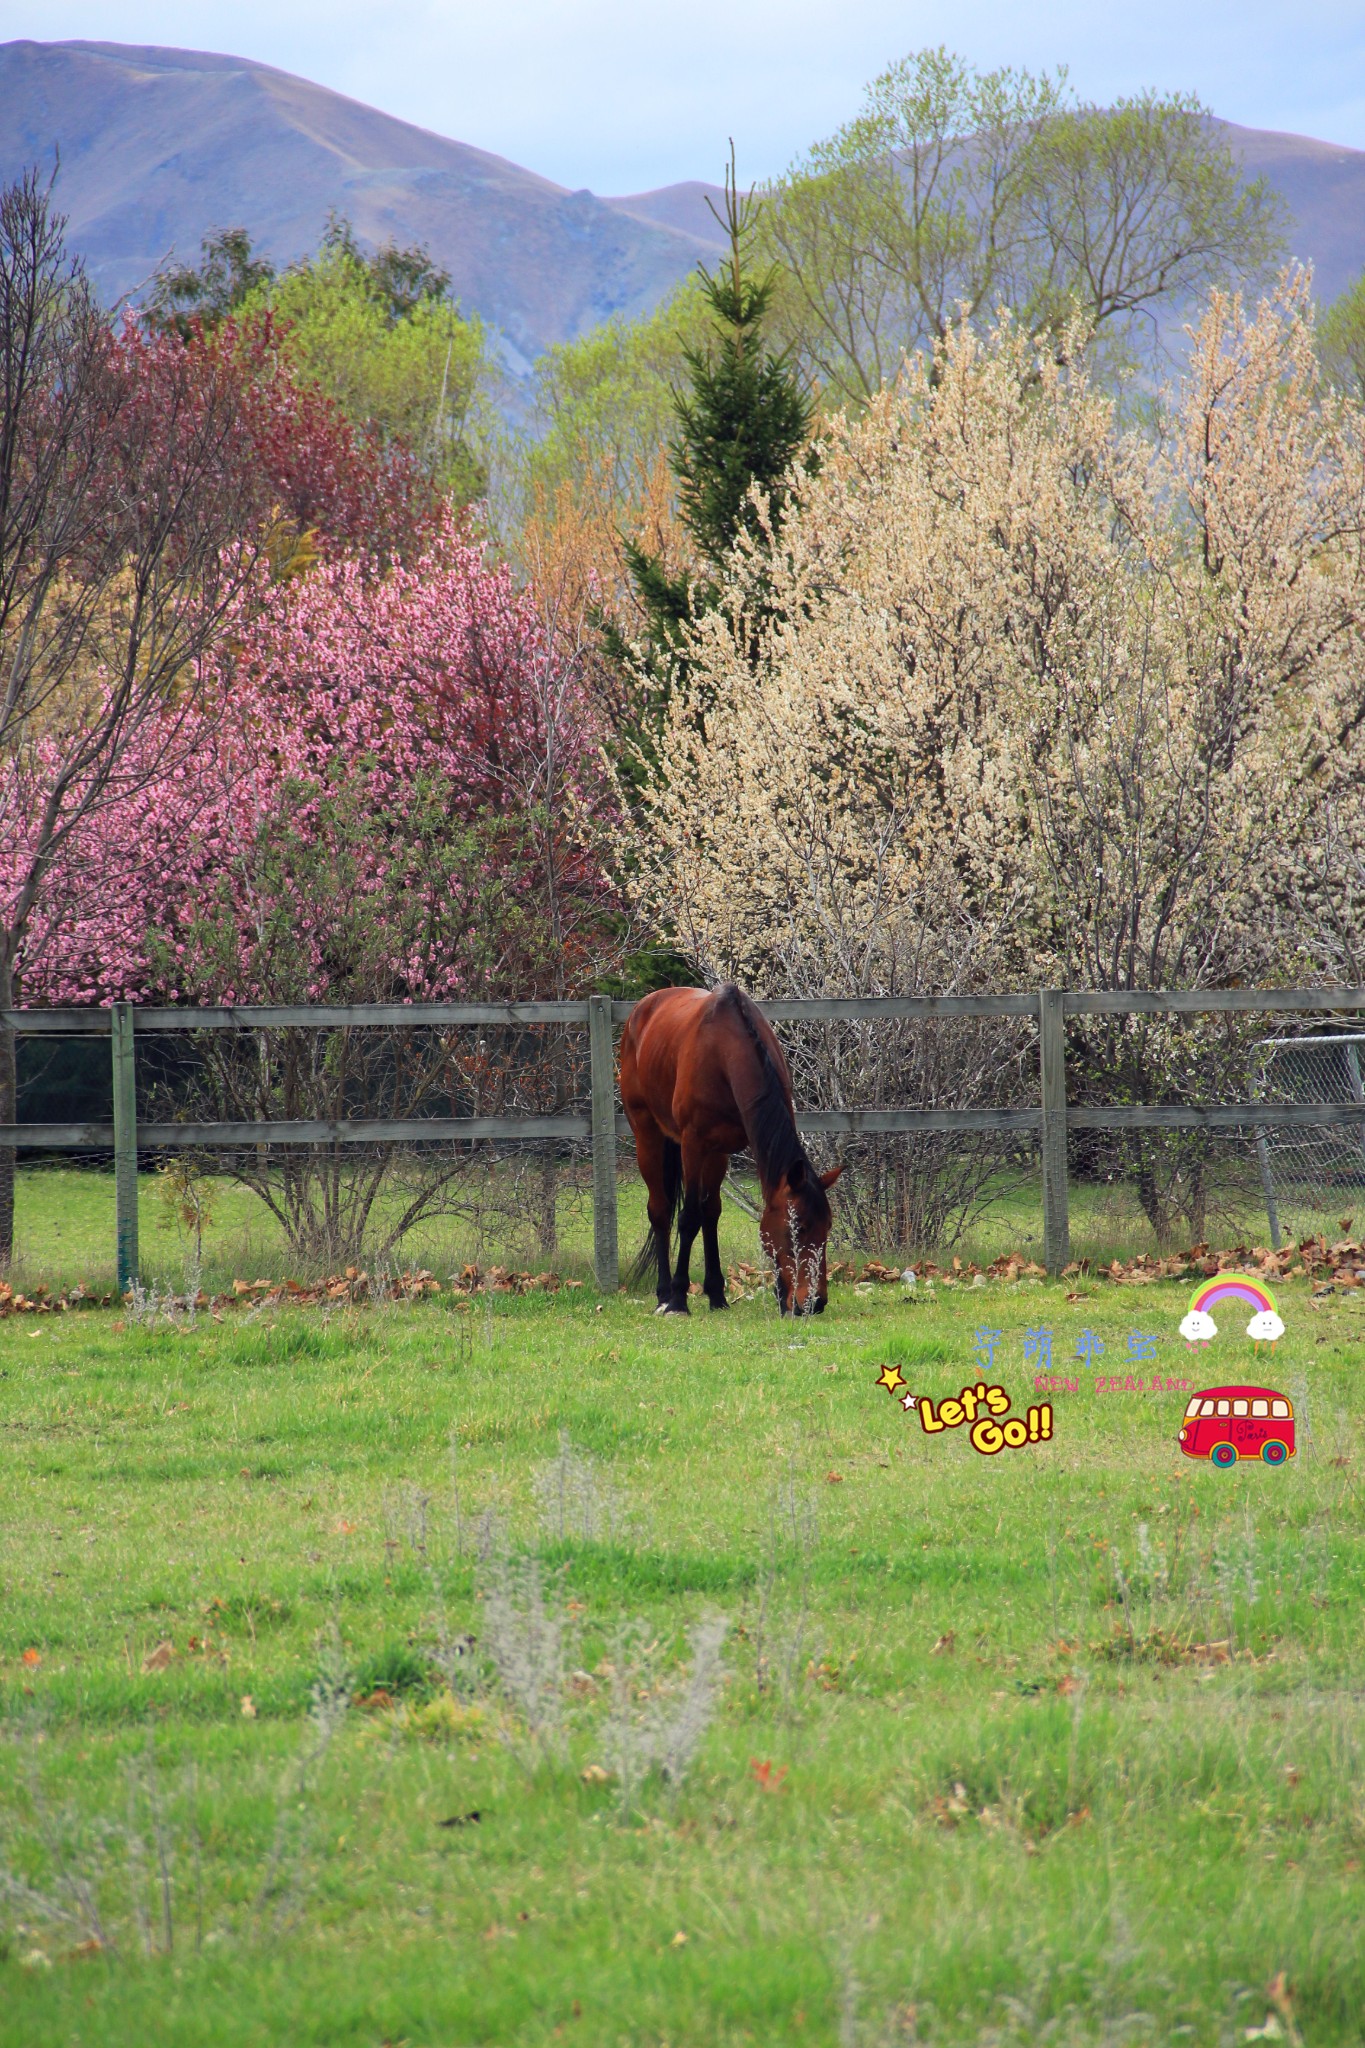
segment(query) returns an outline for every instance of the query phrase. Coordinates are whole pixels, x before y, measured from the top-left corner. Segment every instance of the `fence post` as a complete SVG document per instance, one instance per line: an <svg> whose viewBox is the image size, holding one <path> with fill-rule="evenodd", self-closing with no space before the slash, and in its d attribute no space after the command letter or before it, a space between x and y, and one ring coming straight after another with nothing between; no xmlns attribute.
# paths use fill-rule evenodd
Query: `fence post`
<svg viewBox="0 0 1365 2048"><path fill-rule="evenodd" d="M1070 1260L1067 1166L1067 1116L1063 990L1040 990L1038 995L1041 1096L1044 1229L1044 1262L1050 1274L1057 1275Z"/></svg>
<svg viewBox="0 0 1365 2048"><path fill-rule="evenodd" d="M126 1292L139 1273L136 1092L135 1086L133 1005L118 1001L111 1008L112 1080L115 1165L117 1283L120 1294Z"/></svg>
<svg viewBox="0 0 1365 2048"><path fill-rule="evenodd" d="M1281 1231L1268 1142L1265 1129L1258 1127L1255 1132L1255 1142L1272 1249L1278 1252L1281 1246Z"/></svg>
<svg viewBox="0 0 1365 2048"><path fill-rule="evenodd" d="M615 1109L616 1095L611 998L595 994L588 999L591 1090L594 1244L594 1267L597 1286L602 1293L616 1293L619 1282Z"/></svg>

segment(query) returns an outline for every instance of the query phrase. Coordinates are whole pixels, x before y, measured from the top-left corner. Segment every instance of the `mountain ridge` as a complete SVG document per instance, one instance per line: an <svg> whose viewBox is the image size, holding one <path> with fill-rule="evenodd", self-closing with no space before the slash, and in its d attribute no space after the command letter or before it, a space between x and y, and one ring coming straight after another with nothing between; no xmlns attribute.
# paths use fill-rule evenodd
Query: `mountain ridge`
<svg viewBox="0 0 1365 2048"><path fill-rule="evenodd" d="M494 330L506 367L521 380L542 351L610 318L646 315L694 266L721 247L720 230L707 204L719 190L698 179L620 197L571 190L494 153L438 135L271 65L220 53L83 40L47 43L22 39L0 45L0 182L60 155L57 202L70 219L69 236L106 301L137 293L173 249L180 261L196 259L203 236L219 226L245 225L259 250L281 267L316 248L330 211L346 214L362 242L424 243L451 275L454 296ZM1265 175L1290 209L1294 253L1313 263L1318 297L1330 301L1365 265L1365 151L1219 122L1250 176Z"/></svg>
<svg viewBox="0 0 1365 2048"><path fill-rule="evenodd" d="M314 249L333 210L346 214L363 242L423 242L451 273L455 296L498 331L509 368L522 375L542 349L612 316L645 313L717 244L642 211L565 188L492 153L439 136L274 67L225 55L78 41L0 44L0 179L60 154L57 201L70 220L69 235L106 300L137 292L172 249L181 260L196 258L203 235L220 226L244 224L261 251L282 266ZM641 194L644 208L662 195Z"/></svg>

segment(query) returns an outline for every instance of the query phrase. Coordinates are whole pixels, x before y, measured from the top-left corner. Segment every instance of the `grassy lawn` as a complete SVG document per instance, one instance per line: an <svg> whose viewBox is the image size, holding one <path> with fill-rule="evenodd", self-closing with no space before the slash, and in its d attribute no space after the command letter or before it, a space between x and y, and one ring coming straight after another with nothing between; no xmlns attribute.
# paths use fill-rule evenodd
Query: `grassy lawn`
<svg viewBox="0 0 1365 2048"><path fill-rule="evenodd" d="M0 2043L37 2044L668 2044L1241 2042L1252 2028L1313 2048L1365 2039L1361 1401L1357 1369L1365 1312L1280 1285L1287 1337L1256 1365L1232 1315L1213 1350L1194 1359L1175 1333L1187 1290L1099 1288L1071 1303L1059 1287L836 1291L824 1319L784 1326L767 1300L656 1322L642 1301L581 1293L406 1307L283 1312L146 1331L105 1310L0 1324L0 1871L73 1912L65 1925L19 1893L4 1910ZM876 1380L893 1360L914 1392L944 1398L982 1377L971 1347L978 1326L1002 1331L996 1376L1020 1414L1034 1398L1022 1332L1044 1324L1081 1391L1056 1395L1051 1442L982 1457L957 1428L930 1437ZM1186 1397L1163 1384L1264 1377L1295 1394L1312 1438L1283 1470L1188 1462L1174 1442ZM1070 1357L1083 1326L1100 1334L1112 1372L1162 1376L1163 1392L1103 1391ZM695 1631L715 1614L729 1622L713 1689ZM692 1758L679 1783L647 1768L654 1749ZM1128 1359L1134 1328L1161 1335L1153 1361ZM97 1897L105 1946L93 1944L81 1884Z"/></svg>
<svg viewBox="0 0 1365 2048"><path fill-rule="evenodd" d="M80 1282L97 1292L113 1288L115 1212L113 1173L44 1164L19 1171L16 1201L16 1283L28 1290L42 1281L55 1290ZM443 1277L472 1259L538 1271L550 1264L566 1276L589 1279L592 1269L592 1223L586 1168L581 1168L576 1189L567 1183L558 1208L559 1244L547 1255L528 1225L510 1222L507 1179L495 1168L486 1179L496 1199L482 1227L465 1214L433 1218L410 1231L389 1263L427 1268ZM235 1279L309 1277L302 1263L290 1253L275 1219L254 1193L224 1178L208 1182L208 1218L202 1233L202 1283L211 1290L225 1288ZM1070 1190L1072 1255L1103 1262L1154 1249L1154 1239L1130 1185L1101 1186L1077 1180ZM980 1213L953 1250L984 1265L1008 1251L1038 1256L1042 1240L1041 1185L1011 1184ZM143 1279L178 1290L184 1286L189 1235L177 1218L162 1179L154 1172L139 1177L139 1226ZM1321 1232L1331 1240L1343 1234L1341 1211L1356 1208L1355 1190L1329 1191L1328 1207L1309 1206L1282 1188L1279 1208L1285 1239ZM1243 1201L1209 1227L1214 1244L1268 1243L1267 1223L1258 1190L1248 1186ZM633 1250L645 1232L642 1188L624 1144L618 1192L622 1249ZM755 1257L754 1224L728 1199L722 1215L722 1249L730 1261ZM376 1206L378 1224L398 1198L385 1192ZM461 1191L478 1194L473 1178Z"/></svg>

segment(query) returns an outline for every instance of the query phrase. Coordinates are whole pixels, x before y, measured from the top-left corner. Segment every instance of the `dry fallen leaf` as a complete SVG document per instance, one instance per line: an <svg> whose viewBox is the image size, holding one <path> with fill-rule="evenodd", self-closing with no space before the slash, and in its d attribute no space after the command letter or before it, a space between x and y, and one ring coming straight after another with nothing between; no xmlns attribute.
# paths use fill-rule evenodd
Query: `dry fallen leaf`
<svg viewBox="0 0 1365 2048"><path fill-rule="evenodd" d="M593 1763L584 1768L580 1774L581 1781L588 1784L601 1784L610 1781L610 1773L600 1765Z"/></svg>
<svg viewBox="0 0 1365 2048"><path fill-rule="evenodd" d="M843 1476L835 1471L831 1471L826 1474L826 1483L833 1484L838 1484L843 1483Z"/></svg>
<svg viewBox="0 0 1365 2048"><path fill-rule="evenodd" d="M679 1929L672 1938L670 1946L676 1948L686 1945L688 1940L686 1933Z"/></svg>
<svg viewBox="0 0 1365 2048"><path fill-rule="evenodd" d="M952 1653L955 1645L955 1632L950 1630L937 1638L930 1653L935 1655Z"/></svg>
<svg viewBox="0 0 1365 2048"><path fill-rule="evenodd" d="M21 1661L25 1667L34 1668L41 1664L41 1653L35 1648L29 1647L23 1651Z"/></svg>
<svg viewBox="0 0 1365 2048"><path fill-rule="evenodd" d="M251 1695L243 1695L240 1702L240 1711L242 1716L246 1718L257 1718L257 1710Z"/></svg>
<svg viewBox="0 0 1365 2048"><path fill-rule="evenodd" d="M169 1666L175 1655L173 1643L169 1639L165 1639L144 1657L141 1668L144 1673L162 1671Z"/></svg>

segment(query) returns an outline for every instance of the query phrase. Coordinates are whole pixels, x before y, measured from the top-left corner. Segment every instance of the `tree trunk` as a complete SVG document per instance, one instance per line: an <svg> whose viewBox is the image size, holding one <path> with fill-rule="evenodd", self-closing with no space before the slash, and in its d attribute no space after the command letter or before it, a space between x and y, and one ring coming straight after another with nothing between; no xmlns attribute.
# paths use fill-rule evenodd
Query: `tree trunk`
<svg viewBox="0 0 1365 2048"><path fill-rule="evenodd" d="M538 1238L541 1256L554 1257L558 1250L558 1226L557 1211L560 1182L559 1162L553 1141L546 1140L543 1144L540 1160ZM549 1055L551 1078L551 1114L562 1114L568 1098L567 1050L562 1033L557 1033L551 1044Z"/></svg>
<svg viewBox="0 0 1365 2048"><path fill-rule="evenodd" d="M540 1173L538 1241L542 1256L553 1257L558 1250L557 1209L559 1186L559 1164L552 1141L544 1141L540 1164Z"/></svg>
<svg viewBox="0 0 1365 2048"><path fill-rule="evenodd" d="M1187 1171L1189 1179L1189 1192L1185 1205L1186 1214L1194 1243L1200 1243L1206 1241L1208 1201L1207 1158L1201 1154Z"/></svg>
<svg viewBox="0 0 1365 2048"><path fill-rule="evenodd" d="M1153 1229L1158 1251L1164 1252L1169 1249L1172 1234L1166 1206L1163 1200L1144 1132L1137 1131L1130 1134L1136 1165L1136 1182L1141 1206Z"/></svg>

